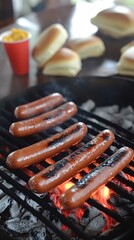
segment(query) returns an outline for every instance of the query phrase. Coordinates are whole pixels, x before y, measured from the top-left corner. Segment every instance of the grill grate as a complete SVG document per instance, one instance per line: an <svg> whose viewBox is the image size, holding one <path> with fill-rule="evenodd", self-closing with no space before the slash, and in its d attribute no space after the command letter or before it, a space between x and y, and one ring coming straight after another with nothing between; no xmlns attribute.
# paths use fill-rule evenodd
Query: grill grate
<svg viewBox="0 0 134 240"><path fill-rule="evenodd" d="M117 149L125 145L126 145L134 149L134 134L107 120L93 114L94 113L89 113L79 108L77 115L73 118L67 121L63 124L54 128L38 134L32 136L26 137L22 139L11 136L8 131L10 124L16 120L13 114L14 108L17 106L42 97L46 95L50 94L40 87L39 89L34 88L29 90L25 93L20 96L15 98L2 100L0 104L0 151L1 157L0 166L1 164L0 173L1 178L0 183L0 188L3 192L9 196L21 205L39 219L58 236L62 239L71 239L67 235L56 226L40 212L32 206L31 206L18 195L17 192L18 191L22 193L30 199L31 199L44 209L49 211L53 214L54 218L60 219L61 223L70 228L74 232L76 236L82 239L94 239L93 237L89 237L82 229L78 224L67 218L61 213L57 207L51 206L47 200L48 196L46 194L43 198L29 190L27 187L25 187L29 179L27 172L22 170L9 170L5 163L5 159L9 153L7 148L8 146L10 153L11 152L17 149L22 148L52 135L78 121L84 121L88 126L88 134L84 139L82 143L85 143L98 134L102 129L108 128L114 131L116 140L106 152L107 156L111 155ZM130 210L130 216L126 219L120 215L117 211L110 209L104 206L93 198L89 198L87 203L95 207L119 223L118 227L113 231L98 237L98 239L122 239L125 235L133 230L132 225L134 218L134 213ZM107 185L107 187L115 192L132 203L134 202L134 195L126 190L121 185L117 185L112 179ZM125 178L122 173L126 173L131 176L134 176L134 170L128 166L114 178L127 186L134 189L134 183L130 180ZM50 165L45 161L40 164L27 167L27 170L33 172L31 173L36 173L40 171L39 168L48 166ZM69 151L67 151L52 158L56 161L60 160L63 156L68 155ZM3 179L13 187L9 189L3 182ZM79 143L78 145L71 147L70 150L73 151L79 148ZM104 161L104 156L101 156L98 161ZM90 164L90 168L94 168L96 166L94 164ZM134 160L130 164L131 167L134 167ZM75 182L78 180L74 177L72 180ZM84 175L85 173L83 170L80 175ZM14 176L16 176L18 180L17 182Z"/></svg>

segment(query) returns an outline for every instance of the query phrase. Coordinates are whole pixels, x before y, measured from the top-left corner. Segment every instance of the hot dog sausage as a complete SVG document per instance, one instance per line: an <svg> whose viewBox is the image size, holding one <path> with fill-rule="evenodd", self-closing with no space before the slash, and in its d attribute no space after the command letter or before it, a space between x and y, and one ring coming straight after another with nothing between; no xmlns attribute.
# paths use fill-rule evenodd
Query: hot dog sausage
<svg viewBox="0 0 134 240"><path fill-rule="evenodd" d="M68 102L64 104L55 109L48 112L35 117L30 119L19 121L14 123L10 126L9 130L11 134L18 137L22 137L37 133L51 128L67 120L77 113L77 107L75 103L71 102Z"/></svg>
<svg viewBox="0 0 134 240"><path fill-rule="evenodd" d="M104 130L95 137L95 138L73 153L54 164L43 170L37 174L32 177L29 181L29 187L36 192L41 193L46 192L52 189L72 177L79 171L85 167L89 165L90 162L94 160L98 157L110 146L114 139L114 135L112 131L108 130Z"/></svg>
<svg viewBox="0 0 134 240"><path fill-rule="evenodd" d="M79 142L83 139L87 132L87 127L84 123L80 122L78 122L69 127L63 131L57 134L56 134L49 138L29 146L11 153L12 154L9 154L6 161L7 165L11 168L17 169L18 168L23 168L32 164L38 163L44 159L51 157L68 148L73 145L78 143Z"/></svg>
<svg viewBox="0 0 134 240"><path fill-rule="evenodd" d="M47 112L53 108L59 105L63 100L63 96L60 94L58 93L54 93L47 96L32 102L18 106L15 109L14 113L16 117L17 118L24 119Z"/></svg>
<svg viewBox="0 0 134 240"><path fill-rule="evenodd" d="M71 209L76 208L78 207L88 199L94 191L96 191L100 186L105 185L109 181L129 163L133 158L134 154L132 149L127 147L121 147L116 153L111 156L101 164L83 178L77 182L74 186L67 190L65 193L61 194L60 198L60 202L63 207L67 209Z"/></svg>

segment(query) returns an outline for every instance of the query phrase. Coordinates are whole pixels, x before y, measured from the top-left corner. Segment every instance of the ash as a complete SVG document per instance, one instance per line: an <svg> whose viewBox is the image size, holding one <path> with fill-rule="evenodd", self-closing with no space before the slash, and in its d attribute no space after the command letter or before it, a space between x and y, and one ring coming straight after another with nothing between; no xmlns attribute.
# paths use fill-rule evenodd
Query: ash
<svg viewBox="0 0 134 240"><path fill-rule="evenodd" d="M82 102L81 108L89 112L91 112L101 117L119 125L126 129L131 131L134 132L134 108L131 106L130 105L125 107L120 108L119 105L105 106L97 107L94 101L90 99L83 103Z"/></svg>

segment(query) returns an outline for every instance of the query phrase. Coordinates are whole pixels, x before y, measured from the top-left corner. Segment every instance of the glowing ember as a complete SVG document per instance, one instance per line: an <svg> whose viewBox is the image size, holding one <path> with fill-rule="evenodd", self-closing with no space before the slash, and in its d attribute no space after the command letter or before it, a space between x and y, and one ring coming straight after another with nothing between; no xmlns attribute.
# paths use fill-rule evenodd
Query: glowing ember
<svg viewBox="0 0 134 240"><path fill-rule="evenodd" d="M108 187L104 186L100 191L100 193L107 201L109 199L110 195L110 191Z"/></svg>
<svg viewBox="0 0 134 240"><path fill-rule="evenodd" d="M74 185L74 183L70 181L70 182L65 183L64 186L64 191L68 190L70 188Z"/></svg>
<svg viewBox="0 0 134 240"><path fill-rule="evenodd" d="M64 192L73 186L75 184L71 181L66 181L68 182L65 182L62 184L58 186L58 188L61 192L62 194Z"/></svg>
<svg viewBox="0 0 134 240"><path fill-rule="evenodd" d="M46 162L49 164L54 164L55 162L52 158L49 158L45 159L45 163Z"/></svg>
<svg viewBox="0 0 134 240"><path fill-rule="evenodd" d="M93 195L93 196L97 201L101 202L104 206L108 207L107 199L108 200L109 199L112 192L112 190L111 190L107 187L105 186L103 186L97 190Z"/></svg>

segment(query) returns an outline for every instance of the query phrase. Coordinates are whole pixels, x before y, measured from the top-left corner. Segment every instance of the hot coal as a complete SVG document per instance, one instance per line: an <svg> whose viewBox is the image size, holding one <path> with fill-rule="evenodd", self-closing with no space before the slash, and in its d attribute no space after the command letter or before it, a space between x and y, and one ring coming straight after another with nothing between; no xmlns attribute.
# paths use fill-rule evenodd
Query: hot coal
<svg viewBox="0 0 134 240"><path fill-rule="evenodd" d="M47 235L46 230L46 228L44 226L40 227L42 226L38 226L36 227L35 227L30 231L29 236L29 240L34 240L32 239L37 240L45 240L46 238L46 233Z"/></svg>
<svg viewBox="0 0 134 240"><path fill-rule="evenodd" d="M5 211L8 206L9 206L10 202L10 197L9 197L6 195L3 197L2 198L0 201L0 214Z"/></svg>
<svg viewBox="0 0 134 240"><path fill-rule="evenodd" d="M116 207L116 211L120 214L119 215L125 218L130 217L131 213L132 214L134 215L134 203L133 203L128 200L124 198L120 198L120 196L115 194L113 194L108 201L112 206Z"/></svg>
<svg viewBox="0 0 134 240"><path fill-rule="evenodd" d="M121 126L126 129L130 130L134 132L134 108L131 106L130 105L125 107L120 108L118 105L107 106L103 106L97 107L94 101L90 99L83 103L82 103L81 107L85 110L91 112L104 118Z"/></svg>
<svg viewBox="0 0 134 240"><path fill-rule="evenodd" d="M90 221L88 225L86 226L85 231L89 236L96 236L101 233L106 224L106 219L104 215L102 214L98 215L97 217Z"/></svg>
<svg viewBox="0 0 134 240"><path fill-rule="evenodd" d="M90 206L88 207L87 207L80 221L81 225L84 226L85 226L91 221L99 215L100 215L100 210L97 209L97 208Z"/></svg>

